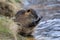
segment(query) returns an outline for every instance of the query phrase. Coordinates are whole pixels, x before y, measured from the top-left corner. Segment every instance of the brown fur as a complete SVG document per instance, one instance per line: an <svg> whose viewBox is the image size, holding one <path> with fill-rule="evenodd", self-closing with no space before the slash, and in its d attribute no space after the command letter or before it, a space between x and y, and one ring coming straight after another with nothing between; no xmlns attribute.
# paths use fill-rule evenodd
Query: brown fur
<svg viewBox="0 0 60 40"><path fill-rule="evenodd" d="M28 10L21 10L17 12L17 14L16 14L16 19L15 19L15 22L17 22L18 25L19 25L19 29L18 32L19 34L23 36L28 36L31 35L31 33L33 32L34 27L37 25L40 19L38 19L38 15L36 14L36 11L32 9L28 9ZM37 20L38 19L38 20Z"/></svg>

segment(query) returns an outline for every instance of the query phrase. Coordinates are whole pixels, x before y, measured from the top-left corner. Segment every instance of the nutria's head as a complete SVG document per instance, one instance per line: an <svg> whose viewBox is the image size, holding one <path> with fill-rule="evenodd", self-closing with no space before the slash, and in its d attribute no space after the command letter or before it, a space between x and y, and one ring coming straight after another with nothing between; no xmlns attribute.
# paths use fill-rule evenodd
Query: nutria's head
<svg viewBox="0 0 60 40"><path fill-rule="evenodd" d="M31 35L32 31L33 33L33 28L37 25L41 18L40 19L36 13L36 11L32 9L27 9L29 10L21 10L17 12L15 21L15 23L16 21L19 26L19 34L23 36L26 36Z"/></svg>

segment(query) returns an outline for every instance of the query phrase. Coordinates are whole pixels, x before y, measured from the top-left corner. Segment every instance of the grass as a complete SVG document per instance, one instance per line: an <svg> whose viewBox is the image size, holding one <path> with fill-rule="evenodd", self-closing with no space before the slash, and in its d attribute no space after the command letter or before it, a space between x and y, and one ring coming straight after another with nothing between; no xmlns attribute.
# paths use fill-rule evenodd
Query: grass
<svg viewBox="0 0 60 40"><path fill-rule="evenodd" d="M0 40L8 40L13 39L13 38L12 34L9 33L10 31L8 28L10 24L11 22L12 24L12 20L11 20L8 18L1 16L0 19Z"/></svg>
<svg viewBox="0 0 60 40"><path fill-rule="evenodd" d="M6 18L5 20L5 17L0 17L0 32L8 33L10 31L6 28L7 24L6 23L8 22Z"/></svg>
<svg viewBox="0 0 60 40"><path fill-rule="evenodd" d="M19 2L19 0L14 0L17 2Z"/></svg>
<svg viewBox="0 0 60 40"><path fill-rule="evenodd" d="M3 16L1 17L0 18L0 39L3 40L5 39L6 40L10 40L14 39L13 34L12 36L11 32L8 27L11 26L9 25L13 23L13 20L10 19ZM19 35L17 35L18 40L26 40L26 38ZM13 27L13 26L12 25L12 27ZM2 39L1 38L2 36Z"/></svg>

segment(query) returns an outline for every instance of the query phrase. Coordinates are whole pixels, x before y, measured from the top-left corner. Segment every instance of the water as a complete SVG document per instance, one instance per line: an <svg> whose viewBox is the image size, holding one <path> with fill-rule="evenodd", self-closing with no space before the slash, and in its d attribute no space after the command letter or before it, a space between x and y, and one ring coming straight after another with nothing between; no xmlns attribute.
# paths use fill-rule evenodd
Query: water
<svg viewBox="0 0 60 40"><path fill-rule="evenodd" d="M42 40L40 39L49 40L60 40L60 19L54 19L45 21L39 23L34 30L35 30L33 34L36 40Z"/></svg>

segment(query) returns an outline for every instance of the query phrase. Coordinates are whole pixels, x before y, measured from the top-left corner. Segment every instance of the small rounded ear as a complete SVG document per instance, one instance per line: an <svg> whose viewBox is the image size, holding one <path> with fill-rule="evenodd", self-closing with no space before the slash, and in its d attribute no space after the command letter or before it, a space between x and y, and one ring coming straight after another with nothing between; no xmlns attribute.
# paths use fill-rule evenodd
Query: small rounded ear
<svg viewBox="0 0 60 40"><path fill-rule="evenodd" d="M27 12L37 12L33 9L28 9Z"/></svg>
<svg viewBox="0 0 60 40"><path fill-rule="evenodd" d="M21 10L17 12L15 16L16 17L20 17L18 16L25 13L25 10Z"/></svg>
<svg viewBox="0 0 60 40"><path fill-rule="evenodd" d="M27 12L31 12L31 9L28 9Z"/></svg>
<svg viewBox="0 0 60 40"><path fill-rule="evenodd" d="M38 16L35 10L33 9L29 9L26 11L31 12L32 16L33 14L36 20L38 18Z"/></svg>
<svg viewBox="0 0 60 40"><path fill-rule="evenodd" d="M31 10L29 9L27 9L25 13L25 15L30 15L31 14Z"/></svg>

